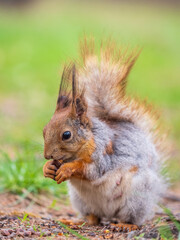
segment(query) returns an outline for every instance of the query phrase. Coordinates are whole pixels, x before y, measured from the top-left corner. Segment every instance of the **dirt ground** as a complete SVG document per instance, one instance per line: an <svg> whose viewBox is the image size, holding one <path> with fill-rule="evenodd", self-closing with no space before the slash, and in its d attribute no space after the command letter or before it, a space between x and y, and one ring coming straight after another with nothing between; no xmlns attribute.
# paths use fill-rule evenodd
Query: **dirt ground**
<svg viewBox="0 0 180 240"><path fill-rule="evenodd" d="M0 194L0 239L75 239L163 239L162 235L160 235L159 227L171 230L172 235L170 239L178 239L178 231L174 224L171 220L170 217L163 213L162 209L157 209L155 218L144 225L138 230L129 232L125 232L125 229L121 229L107 222L103 222L98 226L88 226L85 222L74 224L78 219L77 215L70 205L69 201L66 197L60 199L43 194L37 196L27 193L25 189L22 197L8 193ZM180 221L180 190L173 191L169 191L163 201L163 204L172 211L177 221ZM68 227L60 222L62 220L68 222ZM168 232L164 234L168 234Z"/></svg>

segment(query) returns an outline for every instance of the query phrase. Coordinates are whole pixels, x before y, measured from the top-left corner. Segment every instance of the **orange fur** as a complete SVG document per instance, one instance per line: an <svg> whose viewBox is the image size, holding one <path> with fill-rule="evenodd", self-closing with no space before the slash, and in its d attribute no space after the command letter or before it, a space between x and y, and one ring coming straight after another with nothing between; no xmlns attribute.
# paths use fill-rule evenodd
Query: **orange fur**
<svg viewBox="0 0 180 240"><path fill-rule="evenodd" d="M93 138L90 139L90 140L85 143L81 143L82 145L77 154L77 160L67 163L64 163L57 171L55 180L56 180L58 184L71 178L72 177L84 179L86 179L84 173L84 172L86 165L92 162L91 156L95 149L95 143Z"/></svg>
<svg viewBox="0 0 180 240"><path fill-rule="evenodd" d="M59 219L57 220L64 224L69 226L76 225L81 225L85 222L83 221L75 221L73 222L72 220L68 220L63 218L61 219Z"/></svg>
<svg viewBox="0 0 180 240"><path fill-rule="evenodd" d="M117 224L110 224L113 226L118 228L123 231L128 232L137 230L140 228L136 225L132 224L127 224L119 223Z"/></svg>
<svg viewBox="0 0 180 240"><path fill-rule="evenodd" d="M129 171L135 173L138 171L138 167L137 166L133 166Z"/></svg>
<svg viewBox="0 0 180 240"><path fill-rule="evenodd" d="M105 154L112 155L114 153L113 149L113 145L111 140L106 147L104 152L104 156Z"/></svg>
<svg viewBox="0 0 180 240"><path fill-rule="evenodd" d="M94 151L96 146L93 138L92 138L88 141L87 141L79 151L77 154L78 158L81 159L82 162L87 163L91 163L92 161L91 156Z"/></svg>
<svg viewBox="0 0 180 240"><path fill-rule="evenodd" d="M80 160L75 160L72 162L66 163L64 164L57 170L55 179L59 185L62 182L67 180L73 177L82 179L86 179L84 174L85 166L84 162Z"/></svg>
<svg viewBox="0 0 180 240"><path fill-rule="evenodd" d="M43 167L43 172L44 176L52 179L55 179L56 174L56 170L54 165L53 167L53 160L49 160L51 161L47 161Z"/></svg>
<svg viewBox="0 0 180 240"><path fill-rule="evenodd" d="M90 214L86 216L87 221L89 225L98 225L99 223L100 222L98 217L93 214Z"/></svg>

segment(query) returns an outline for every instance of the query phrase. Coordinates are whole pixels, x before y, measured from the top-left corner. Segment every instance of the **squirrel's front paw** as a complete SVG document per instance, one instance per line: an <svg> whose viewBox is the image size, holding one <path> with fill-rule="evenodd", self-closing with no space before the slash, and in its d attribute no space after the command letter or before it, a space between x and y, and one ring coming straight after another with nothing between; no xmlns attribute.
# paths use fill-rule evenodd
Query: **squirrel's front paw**
<svg viewBox="0 0 180 240"><path fill-rule="evenodd" d="M57 183L58 184L59 184L64 181L68 180L72 175L73 173L72 169L66 166L66 164L62 166L57 170L55 179Z"/></svg>
<svg viewBox="0 0 180 240"><path fill-rule="evenodd" d="M56 173L57 169L58 168L54 165L53 160L49 160L51 161L47 161L44 166L43 169L43 173L45 177L50 178L55 180Z"/></svg>

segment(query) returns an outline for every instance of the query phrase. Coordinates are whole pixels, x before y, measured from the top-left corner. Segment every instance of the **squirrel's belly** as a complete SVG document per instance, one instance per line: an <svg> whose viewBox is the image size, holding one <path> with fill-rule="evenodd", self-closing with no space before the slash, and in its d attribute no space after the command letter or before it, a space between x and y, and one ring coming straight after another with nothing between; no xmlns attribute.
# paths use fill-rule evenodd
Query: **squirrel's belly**
<svg viewBox="0 0 180 240"><path fill-rule="evenodd" d="M70 188L74 188L74 190L78 196L78 198L82 200L82 204L86 205L88 211L100 217L105 217L110 218L115 217L116 214L119 209L124 206L125 202L126 196L123 188L124 186L122 178L122 174L119 170L115 172L114 171L107 174L100 179L91 182L77 179L72 179L70 182ZM128 191L126 190L125 190L126 193ZM71 192L70 190L70 194L71 196Z"/></svg>

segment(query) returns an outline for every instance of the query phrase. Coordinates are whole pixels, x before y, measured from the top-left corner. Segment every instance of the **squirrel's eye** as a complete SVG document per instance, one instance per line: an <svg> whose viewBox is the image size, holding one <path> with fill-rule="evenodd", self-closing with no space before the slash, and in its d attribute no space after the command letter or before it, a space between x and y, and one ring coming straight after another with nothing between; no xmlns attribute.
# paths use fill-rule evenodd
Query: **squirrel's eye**
<svg viewBox="0 0 180 240"><path fill-rule="evenodd" d="M70 138L71 136L71 132L69 131L65 131L67 132L64 132L62 136L62 140L66 140Z"/></svg>

